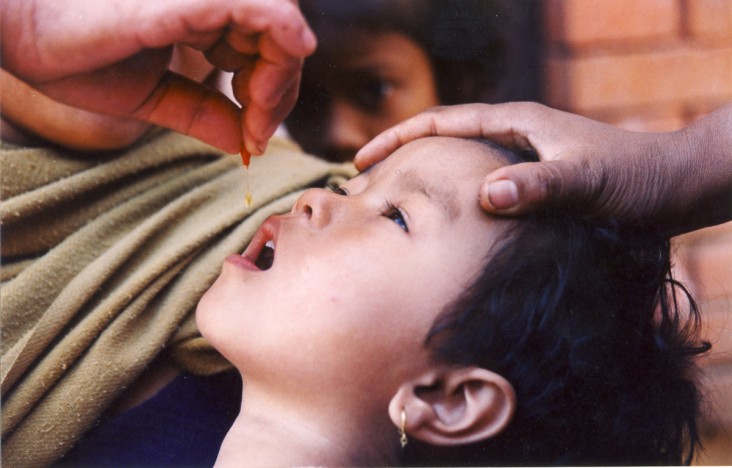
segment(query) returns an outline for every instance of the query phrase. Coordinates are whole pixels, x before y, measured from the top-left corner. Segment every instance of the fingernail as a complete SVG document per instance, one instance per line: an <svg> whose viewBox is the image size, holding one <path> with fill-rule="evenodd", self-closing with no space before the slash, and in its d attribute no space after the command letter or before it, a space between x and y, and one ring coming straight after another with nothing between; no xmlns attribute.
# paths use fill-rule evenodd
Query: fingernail
<svg viewBox="0 0 732 468"><path fill-rule="evenodd" d="M487 188L483 190L492 205L497 209L506 209L514 207L519 203L518 190L516 185L513 181L504 179L491 182L487 184Z"/></svg>

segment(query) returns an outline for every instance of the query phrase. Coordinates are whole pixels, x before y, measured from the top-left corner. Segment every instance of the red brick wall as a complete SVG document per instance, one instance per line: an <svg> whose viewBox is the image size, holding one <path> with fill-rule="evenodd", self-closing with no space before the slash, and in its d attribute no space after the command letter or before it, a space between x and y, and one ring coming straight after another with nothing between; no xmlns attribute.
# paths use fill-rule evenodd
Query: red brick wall
<svg viewBox="0 0 732 468"><path fill-rule="evenodd" d="M715 109L732 102L732 0L543 0L545 54L544 63L545 86L543 100L550 106L567 110L632 130L665 131L677 129ZM713 352L703 362L706 379L706 394L712 410L703 425L706 449L695 463L702 464L732 464L732 222L718 227L703 230L675 239L677 275L687 282L701 307L705 322L705 336L713 345Z"/></svg>
<svg viewBox="0 0 732 468"><path fill-rule="evenodd" d="M549 105L569 110L632 129L668 130L677 128L732 100L732 2L728 0L544 0L546 48L545 69L546 86L544 99Z"/></svg>

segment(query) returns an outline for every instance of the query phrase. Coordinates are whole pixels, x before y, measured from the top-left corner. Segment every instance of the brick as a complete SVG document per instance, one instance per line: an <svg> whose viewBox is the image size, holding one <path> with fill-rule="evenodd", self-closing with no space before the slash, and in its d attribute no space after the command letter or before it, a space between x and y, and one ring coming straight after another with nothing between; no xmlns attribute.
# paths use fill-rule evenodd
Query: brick
<svg viewBox="0 0 732 468"><path fill-rule="evenodd" d="M710 228L678 238L674 240L675 254L674 259L679 272L684 278L698 302L719 302L708 306L713 310L726 307L723 314L729 317L729 329L732 330L732 222Z"/></svg>
<svg viewBox="0 0 732 468"><path fill-rule="evenodd" d="M732 367L732 296L722 299L710 302L702 302L698 303L702 319L701 335L703 339L709 342L712 346L710 353L702 359L705 366L724 365L728 365Z"/></svg>
<svg viewBox="0 0 732 468"><path fill-rule="evenodd" d="M629 111L623 115L619 115L609 120L608 123L627 130L639 132L665 132L677 130L683 127L685 122L681 115L659 116L644 113Z"/></svg>
<svg viewBox="0 0 732 468"><path fill-rule="evenodd" d="M655 52L562 59L551 59L546 61L547 94L545 98L549 105L582 113L602 109L630 106L638 107L665 102L679 102L709 99L722 100L732 100L732 46L708 49L687 47Z"/></svg>
<svg viewBox="0 0 732 468"><path fill-rule="evenodd" d="M704 369L706 376L702 392L712 411L711 417L707 420L705 425L721 427L732 428L732 369L728 366L713 366Z"/></svg>
<svg viewBox="0 0 732 468"><path fill-rule="evenodd" d="M663 103L638 107L622 107L583 112L583 115L589 118L631 131L642 132L664 132L677 130L685 126L689 121L687 108L682 105ZM709 112L701 113L697 115L704 115Z"/></svg>
<svg viewBox="0 0 732 468"><path fill-rule="evenodd" d="M694 37L705 39L732 39L732 1L728 0L685 0L684 7L686 13L684 16L686 28L689 34Z"/></svg>
<svg viewBox="0 0 732 468"><path fill-rule="evenodd" d="M544 4L546 33L549 40L575 46L585 46L606 41L619 41L656 39L676 37L680 34L680 3L676 0L545 0Z"/></svg>
<svg viewBox="0 0 732 468"><path fill-rule="evenodd" d="M675 262L674 275L688 287L698 304L702 315L702 336L712 344L712 351L700 361L706 369L717 369L721 366L726 366L732 369L732 222L690 233L674 239Z"/></svg>

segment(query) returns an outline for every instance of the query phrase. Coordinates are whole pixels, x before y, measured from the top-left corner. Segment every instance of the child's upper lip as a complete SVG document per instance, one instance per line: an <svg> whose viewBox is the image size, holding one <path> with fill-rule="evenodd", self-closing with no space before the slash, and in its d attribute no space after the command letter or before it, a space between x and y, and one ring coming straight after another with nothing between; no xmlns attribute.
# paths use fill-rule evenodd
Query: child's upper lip
<svg viewBox="0 0 732 468"><path fill-rule="evenodd" d="M265 220L257 231L242 255L253 264L255 264L259 256L267 243L271 241L270 245L274 250L277 244L277 237L279 233L281 222L280 218L277 216L271 216Z"/></svg>

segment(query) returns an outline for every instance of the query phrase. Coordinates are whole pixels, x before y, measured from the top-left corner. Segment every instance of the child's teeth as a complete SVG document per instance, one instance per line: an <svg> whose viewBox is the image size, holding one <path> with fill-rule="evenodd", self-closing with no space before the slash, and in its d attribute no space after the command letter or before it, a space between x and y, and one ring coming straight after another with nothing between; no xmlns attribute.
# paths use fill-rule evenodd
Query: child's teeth
<svg viewBox="0 0 732 468"><path fill-rule="evenodd" d="M274 249L275 245L273 241L271 240L270 240L265 243L265 247L267 247L273 249Z"/></svg>

